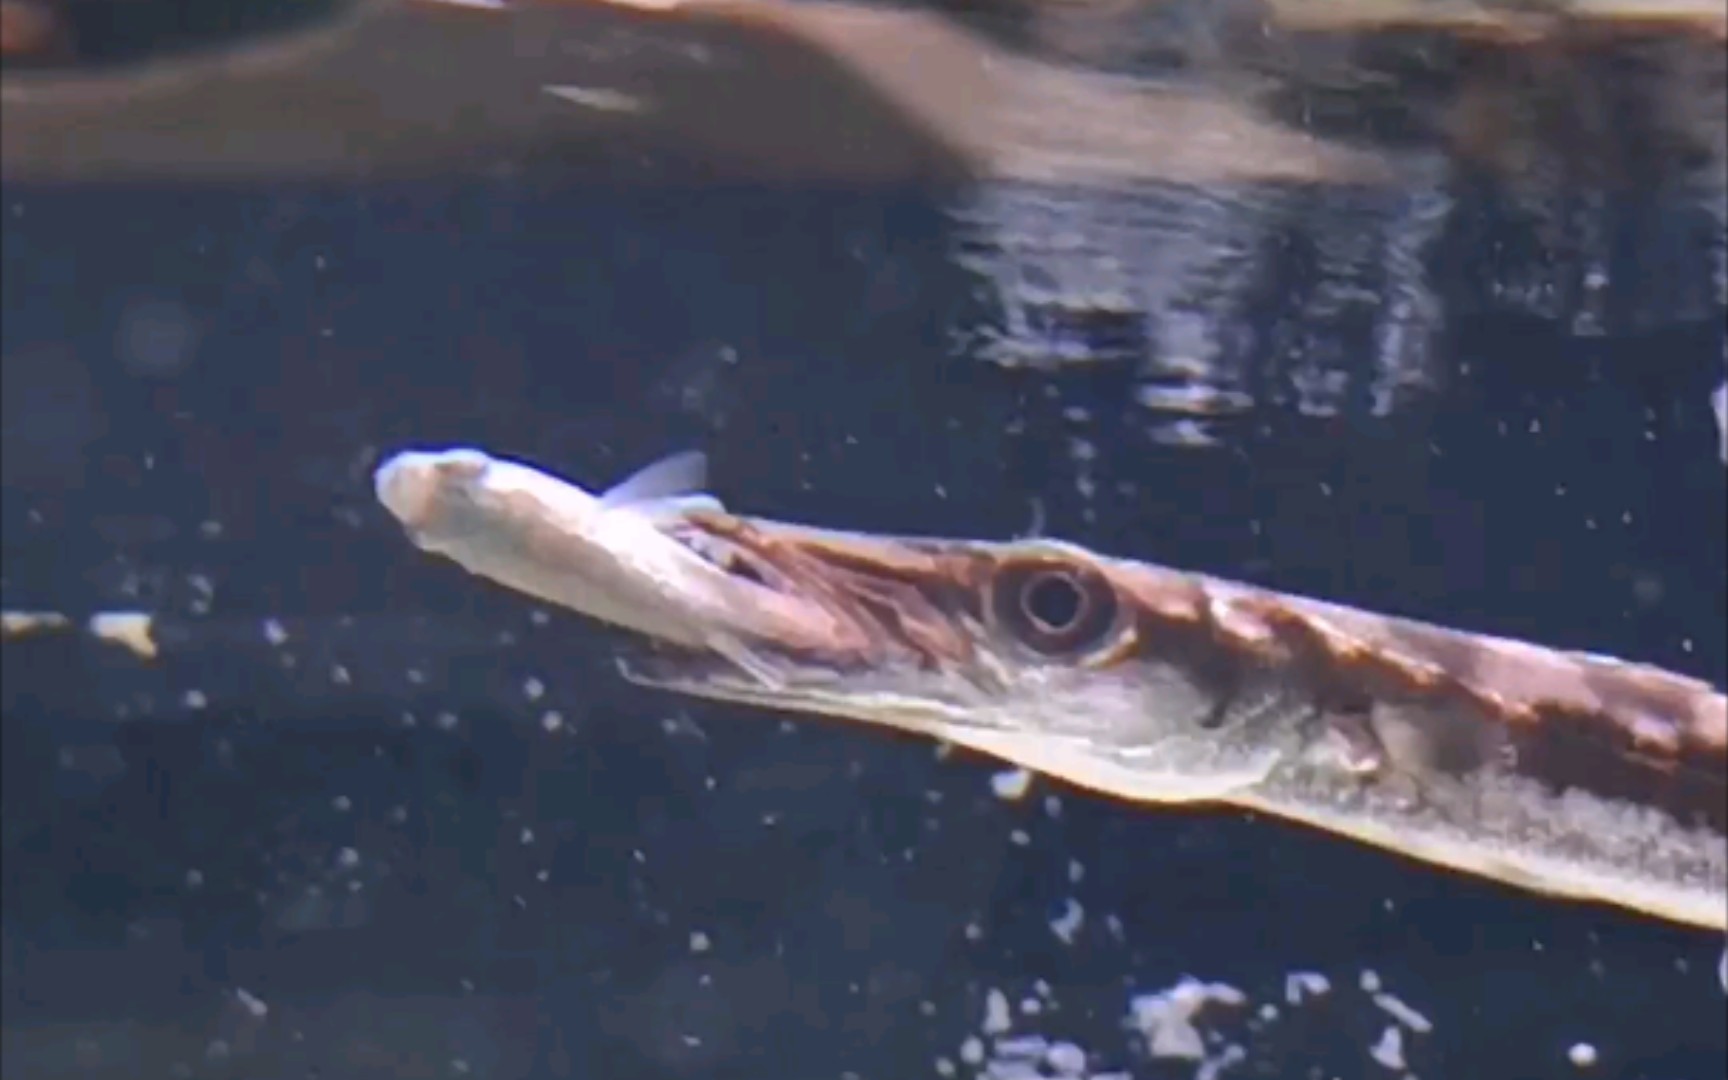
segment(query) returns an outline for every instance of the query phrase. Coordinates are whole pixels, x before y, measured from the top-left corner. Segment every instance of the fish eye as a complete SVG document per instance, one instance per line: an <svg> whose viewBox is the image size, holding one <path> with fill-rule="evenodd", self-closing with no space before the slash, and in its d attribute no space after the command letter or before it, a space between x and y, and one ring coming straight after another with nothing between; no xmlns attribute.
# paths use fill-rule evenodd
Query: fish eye
<svg viewBox="0 0 1728 1080"><path fill-rule="evenodd" d="M1115 626L1119 607L1114 590L1104 576L1092 568L1053 561L1010 563L997 570L990 585L990 614L996 626L1023 645L1045 656L1064 656L1085 652L1099 645Z"/></svg>

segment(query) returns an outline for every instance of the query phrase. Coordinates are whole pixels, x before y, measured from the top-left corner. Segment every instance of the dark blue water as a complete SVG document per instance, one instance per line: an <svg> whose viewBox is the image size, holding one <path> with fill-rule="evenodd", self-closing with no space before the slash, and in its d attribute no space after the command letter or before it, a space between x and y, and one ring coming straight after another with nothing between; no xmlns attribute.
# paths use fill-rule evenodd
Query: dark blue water
<svg viewBox="0 0 1728 1080"><path fill-rule="evenodd" d="M1546 902L1238 813L1136 809L1039 781L1018 801L992 792L997 765L874 732L671 699L620 682L605 632L529 608L413 551L371 500L368 474L379 453L412 443L472 442L600 485L671 449L703 447L728 505L751 514L875 530L1011 536L1042 512L1049 533L1108 550L1477 629L1648 660L1725 681L1724 478L1706 398L1720 376L1722 329L1711 320L1621 320L1638 331L1591 336L1483 301L1497 267L1442 250L1432 275L1454 313L1429 343L1432 380L1379 410L1363 392L1316 416L1274 375L1211 445L1171 445L1133 397L1140 326L1051 324L1109 362L1012 371L982 358L1005 324L997 284L957 259L958 226L931 198L775 191L561 191L499 185L366 194L5 191L3 561L5 607L159 614L155 662L74 634L8 641L3 656L3 919L5 1076L804 1078L973 1076L1007 1052L985 1020L1000 993L1017 1033L1076 1043L1097 1075L1191 1077L1198 1062L1156 1058L1125 1022L1130 1000L1191 975L1241 992L1196 1020L1225 1076L1707 1078L1728 1070L1717 937L1602 908ZM1237 356L1285 372L1295 352L1374 340L1373 323L1309 327L1287 303L1311 267L1268 273L1226 330ZM1382 1040L1399 1022L1364 986L1377 983L1432 1024L1403 1032L1399 1069ZM1325 974L1332 991L1292 1006L1285 980L1300 970ZM1636 293L1638 250L1615 269Z"/></svg>

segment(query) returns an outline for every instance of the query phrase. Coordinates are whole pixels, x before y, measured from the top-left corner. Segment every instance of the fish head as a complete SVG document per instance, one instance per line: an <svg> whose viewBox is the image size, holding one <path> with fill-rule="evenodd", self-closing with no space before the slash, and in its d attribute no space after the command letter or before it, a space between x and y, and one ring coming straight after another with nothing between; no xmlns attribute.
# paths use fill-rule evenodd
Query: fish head
<svg viewBox="0 0 1728 1080"><path fill-rule="evenodd" d="M747 670L709 651L660 647L625 659L622 670L634 681L699 696L797 712L827 715L921 733L1065 776L1082 785L1154 801L1206 800L1256 782L1299 740L1302 706L1281 677L1210 641L1204 621L1160 618L1111 561L1070 545L1046 541L999 543L864 536L784 526L723 515L695 515L683 526L702 535L684 539L695 550L726 553L740 572L790 600L823 607L843 631L830 647L808 638L794 646L770 638L751 642L755 662Z"/></svg>
<svg viewBox="0 0 1728 1080"><path fill-rule="evenodd" d="M374 474L374 490L379 502L397 519L417 546L434 553L448 553L503 536L519 535L523 530L510 528L520 523L553 524L577 536L589 530L597 515L595 498L584 490L526 466L468 447L436 450L408 450L396 453L379 465Z"/></svg>
<svg viewBox="0 0 1728 1080"><path fill-rule="evenodd" d="M379 465L374 474L374 491L380 503L402 526L417 545L431 551L447 545L465 524L477 521L473 511L479 484L493 459L476 450L459 449L438 451L413 450L396 453Z"/></svg>

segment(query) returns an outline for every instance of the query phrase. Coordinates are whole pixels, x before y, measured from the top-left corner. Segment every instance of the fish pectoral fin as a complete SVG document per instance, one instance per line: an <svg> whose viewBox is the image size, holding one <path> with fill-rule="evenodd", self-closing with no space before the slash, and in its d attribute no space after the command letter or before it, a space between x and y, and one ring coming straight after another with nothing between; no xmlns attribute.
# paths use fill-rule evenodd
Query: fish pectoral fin
<svg viewBox="0 0 1728 1080"><path fill-rule="evenodd" d="M770 690L779 690L785 687L785 679L770 663L738 638L725 635L717 635L707 640L707 646L754 679L764 688Z"/></svg>
<svg viewBox="0 0 1728 1080"><path fill-rule="evenodd" d="M665 502L675 502L692 498L713 499L703 492L707 478L707 464L705 455L697 450L669 455L642 468L600 495L598 501L603 510L626 508L640 512L646 507Z"/></svg>

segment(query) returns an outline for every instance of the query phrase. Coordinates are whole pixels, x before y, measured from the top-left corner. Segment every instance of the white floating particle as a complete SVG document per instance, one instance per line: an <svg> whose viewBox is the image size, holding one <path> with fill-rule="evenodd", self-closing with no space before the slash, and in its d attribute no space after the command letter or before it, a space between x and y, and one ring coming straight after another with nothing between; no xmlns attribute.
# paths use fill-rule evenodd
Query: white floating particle
<svg viewBox="0 0 1728 1080"><path fill-rule="evenodd" d="M540 721L542 729L549 734L554 733L562 728L564 721L560 713L554 710L549 710L542 715Z"/></svg>
<svg viewBox="0 0 1728 1080"><path fill-rule="evenodd" d="M980 1029L987 1035L997 1035L1009 1031L1012 1023L1009 1003L1006 996L1001 990L993 988L986 994L985 1013Z"/></svg>
<svg viewBox="0 0 1728 1080"><path fill-rule="evenodd" d="M155 659L159 652L153 637L153 618L146 612L112 611L94 614L88 621L88 630L95 637L125 647L142 659Z"/></svg>
<svg viewBox="0 0 1728 1080"><path fill-rule="evenodd" d="M661 718L660 725L662 732L669 737L687 737L706 742L708 738L704 730L686 713L678 713Z"/></svg>
<svg viewBox="0 0 1728 1080"><path fill-rule="evenodd" d="M265 1002L242 987L236 987L235 996L238 1001L253 1018L262 1019L268 1014L268 1007Z"/></svg>
<svg viewBox="0 0 1728 1080"><path fill-rule="evenodd" d="M645 111L649 107L647 102L638 96L611 88L570 85L546 85L541 88L547 94L573 104L602 113L637 113Z"/></svg>
<svg viewBox="0 0 1728 1080"><path fill-rule="evenodd" d="M1049 1044L1045 1037L1035 1034L1026 1034L997 1039L993 1047L994 1057L999 1061L1014 1061L1037 1062L1045 1058Z"/></svg>
<svg viewBox="0 0 1728 1080"><path fill-rule="evenodd" d="M545 684L536 677L528 677L523 684L523 691L529 701L538 701L545 694Z"/></svg>
<svg viewBox="0 0 1728 1080"><path fill-rule="evenodd" d="M195 688L187 691L183 696L183 702L187 708L194 710L202 710L208 706L208 697L200 690Z"/></svg>
<svg viewBox="0 0 1728 1080"><path fill-rule="evenodd" d="M1429 1019L1390 993L1381 992L1373 995L1375 1004L1412 1032L1420 1034L1426 1034L1432 1031L1433 1025Z"/></svg>
<svg viewBox="0 0 1728 1080"><path fill-rule="evenodd" d="M1075 898L1067 898L1064 903L1064 908L1062 913L1050 921L1051 930L1064 944L1073 945L1084 923L1084 908Z"/></svg>
<svg viewBox="0 0 1728 1080"><path fill-rule="evenodd" d="M1407 1067L1403 1049L1403 1031L1395 1025L1388 1025L1383 1031L1379 1039L1369 1050L1370 1056L1379 1064L1390 1071L1403 1072Z"/></svg>
<svg viewBox="0 0 1728 1080"><path fill-rule="evenodd" d="M961 1044L959 1050L959 1057L963 1063L974 1066L982 1064L985 1058L985 1050L983 1042L975 1036L968 1036Z"/></svg>
<svg viewBox="0 0 1728 1080"><path fill-rule="evenodd" d="M187 581L197 595L191 600L189 607L193 612L201 614L208 612L215 594L215 586L212 580L208 576L201 573L188 574Z"/></svg>
<svg viewBox="0 0 1728 1080"><path fill-rule="evenodd" d="M276 618L266 618L262 624L263 633L266 641L274 647L279 647L287 641L289 636L285 626Z"/></svg>
<svg viewBox="0 0 1728 1080"><path fill-rule="evenodd" d="M700 931L692 931L689 936L689 951L697 954L709 952L711 946L711 941L707 934Z"/></svg>
<svg viewBox="0 0 1728 1080"><path fill-rule="evenodd" d="M1130 1001L1131 1021L1147 1041L1148 1051L1154 1058L1176 1058L1199 1061L1206 1057L1205 1042L1192 1020L1209 1005L1241 1006L1247 997L1235 987L1222 983L1207 983L1184 975L1176 985L1164 991L1136 996Z"/></svg>
<svg viewBox="0 0 1728 1080"><path fill-rule="evenodd" d="M997 797L1006 801L1015 801L1024 797L1030 789L1032 778L1030 771L1025 769L1013 769L995 772L991 778L991 787Z"/></svg>
<svg viewBox="0 0 1728 1080"><path fill-rule="evenodd" d="M1203 1062L1194 1075L1194 1080L1216 1080L1227 1071L1246 1060L1247 1052L1242 1046L1233 1044L1225 1047L1217 1056Z"/></svg>
<svg viewBox="0 0 1728 1080"><path fill-rule="evenodd" d="M1330 991L1330 983L1326 976L1318 972L1296 971L1287 974L1285 981L1285 1001L1291 1005L1300 1005L1306 998L1324 995Z"/></svg>
<svg viewBox="0 0 1728 1080"><path fill-rule="evenodd" d="M1086 1072L1087 1056L1084 1050L1074 1043L1064 1041L1055 1043L1046 1051L1045 1060L1052 1070L1060 1076L1082 1077Z"/></svg>
<svg viewBox="0 0 1728 1080"><path fill-rule="evenodd" d="M357 867L361 861L361 855L352 847L345 847L339 850L337 857L337 865L340 869L351 870Z"/></svg>
<svg viewBox="0 0 1728 1080"><path fill-rule="evenodd" d="M1576 1068L1588 1068L1596 1064L1599 1056L1597 1050L1592 1044L1585 1042L1580 1042L1572 1045L1568 1050L1567 1054L1569 1062Z"/></svg>
<svg viewBox="0 0 1728 1080"><path fill-rule="evenodd" d="M1380 992L1382 985L1378 973L1372 969L1364 969L1359 976L1359 988L1363 991L1370 994Z"/></svg>
<svg viewBox="0 0 1728 1080"><path fill-rule="evenodd" d="M58 612L44 611L0 610L0 632L9 637L62 629L70 624L66 616Z"/></svg>

